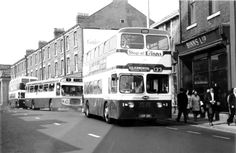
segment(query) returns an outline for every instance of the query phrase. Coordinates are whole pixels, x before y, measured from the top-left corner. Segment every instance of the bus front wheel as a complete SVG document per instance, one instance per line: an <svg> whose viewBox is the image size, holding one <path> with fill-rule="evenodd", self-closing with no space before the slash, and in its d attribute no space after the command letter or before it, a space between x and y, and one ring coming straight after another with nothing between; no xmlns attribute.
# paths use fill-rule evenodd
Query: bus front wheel
<svg viewBox="0 0 236 153"><path fill-rule="evenodd" d="M108 103L105 103L104 109L103 113L104 111L104 115L103 115L106 122L110 124L111 122L110 114L109 107Z"/></svg>

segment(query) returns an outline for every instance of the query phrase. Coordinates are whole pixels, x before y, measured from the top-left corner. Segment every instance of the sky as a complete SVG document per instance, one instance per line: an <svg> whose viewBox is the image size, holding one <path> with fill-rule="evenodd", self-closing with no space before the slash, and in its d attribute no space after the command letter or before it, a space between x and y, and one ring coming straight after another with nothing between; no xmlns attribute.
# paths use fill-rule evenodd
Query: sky
<svg viewBox="0 0 236 153"><path fill-rule="evenodd" d="M53 34L54 28L64 28L65 31L77 24L76 23L76 15L79 13L87 13L90 15L99 10L107 5L113 1L111 0L2 0L0 3L0 35L0 64L13 64L24 57L27 49L31 49L35 50L38 49L38 41L42 40L45 41L49 41L54 38ZM159 21L166 16L177 10L178 10L179 0L149 0L149 6L150 18L155 22ZM129 3L137 9L146 15L148 8L148 0L128 0Z"/></svg>

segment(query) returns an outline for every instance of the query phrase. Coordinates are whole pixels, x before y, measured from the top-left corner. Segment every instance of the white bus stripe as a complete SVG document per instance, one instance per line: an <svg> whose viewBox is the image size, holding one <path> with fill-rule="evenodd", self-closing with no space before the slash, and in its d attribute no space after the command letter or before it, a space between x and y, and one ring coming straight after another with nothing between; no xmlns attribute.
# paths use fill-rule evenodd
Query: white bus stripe
<svg viewBox="0 0 236 153"><path fill-rule="evenodd" d="M212 136L214 137L224 139L229 140L231 138L222 136L214 135Z"/></svg>
<svg viewBox="0 0 236 153"><path fill-rule="evenodd" d="M100 138L100 136L90 133L88 135L96 138Z"/></svg>

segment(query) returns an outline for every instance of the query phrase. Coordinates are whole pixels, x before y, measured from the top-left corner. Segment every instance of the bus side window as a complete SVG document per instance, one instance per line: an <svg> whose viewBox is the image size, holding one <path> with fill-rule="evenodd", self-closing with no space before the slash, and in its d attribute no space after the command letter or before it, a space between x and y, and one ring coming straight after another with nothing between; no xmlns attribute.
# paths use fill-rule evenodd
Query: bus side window
<svg viewBox="0 0 236 153"><path fill-rule="evenodd" d="M43 89L43 91L48 91L48 84L44 84Z"/></svg>
<svg viewBox="0 0 236 153"><path fill-rule="evenodd" d="M111 93L117 93L117 82L118 78L117 80L117 74L112 74L111 77Z"/></svg>

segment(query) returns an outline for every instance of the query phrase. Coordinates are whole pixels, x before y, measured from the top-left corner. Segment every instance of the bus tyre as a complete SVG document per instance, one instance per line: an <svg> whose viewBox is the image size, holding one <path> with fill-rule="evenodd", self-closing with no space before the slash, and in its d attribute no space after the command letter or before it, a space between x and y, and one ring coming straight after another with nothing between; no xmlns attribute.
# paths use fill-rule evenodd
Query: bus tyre
<svg viewBox="0 0 236 153"><path fill-rule="evenodd" d="M84 112L85 116L89 118L90 116L89 110L89 106L88 103L86 103Z"/></svg>
<svg viewBox="0 0 236 153"><path fill-rule="evenodd" d="M104 116L105 122L109 123L110 125L111 121L110 114L109 107L108 103L105 103L104 109L103 113L104 111Z"/></svg>

